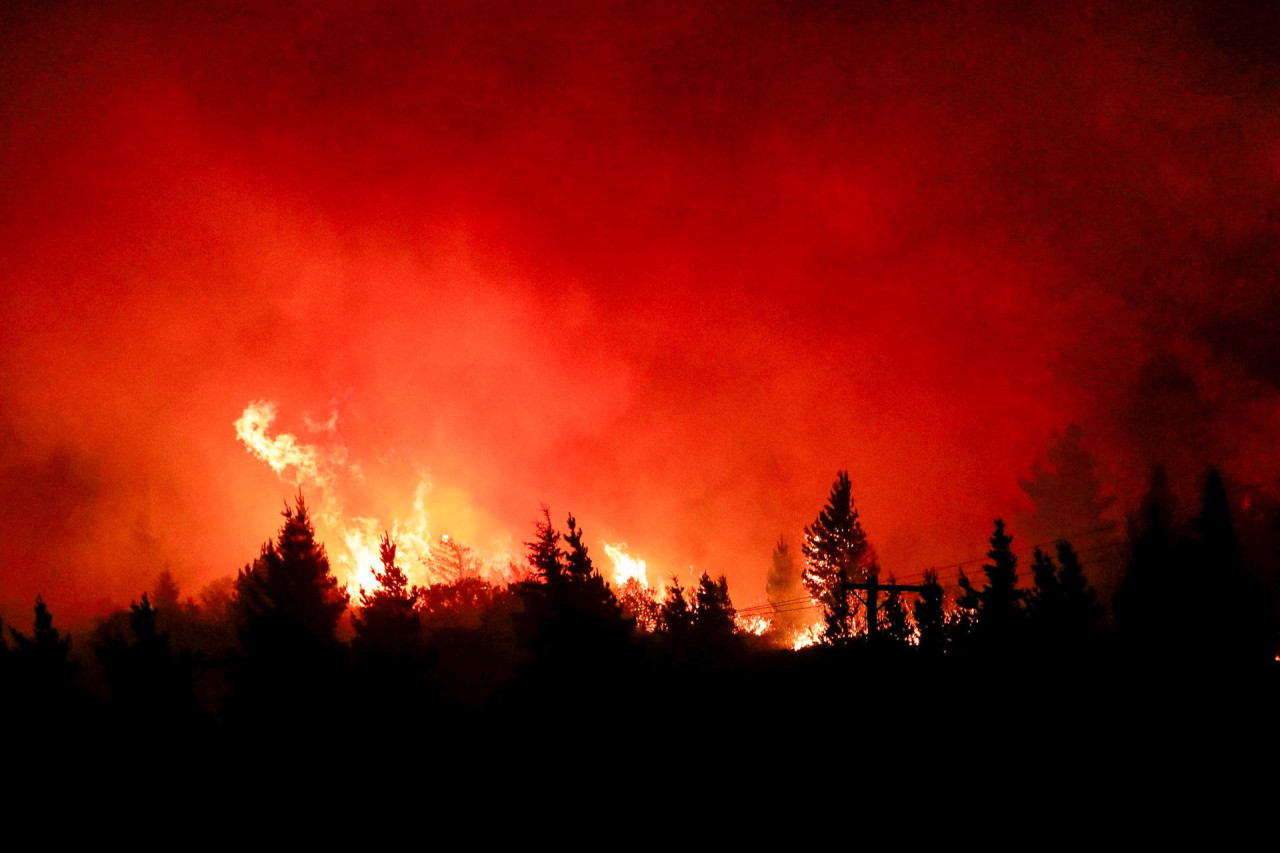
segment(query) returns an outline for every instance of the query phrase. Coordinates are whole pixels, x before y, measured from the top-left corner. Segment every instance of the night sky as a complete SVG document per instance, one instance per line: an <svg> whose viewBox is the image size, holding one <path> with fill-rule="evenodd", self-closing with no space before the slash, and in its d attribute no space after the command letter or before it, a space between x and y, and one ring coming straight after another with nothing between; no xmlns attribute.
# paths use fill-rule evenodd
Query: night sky
<svg viewBox="0 0 1280 853"><path fill-rule="evenodd" d="M1226 3L735 3L5 3L0 20L0 615L11 621L41 592L58 614L82 615L135 598L168 565L188 593L243 566L274 533L294 485L245 450L232 425L254 400L278 404L273 427L325 452L344 512L387 523L408 517L422 476L431 531L518 555L543 501L558 522L572 509L603 564L602 542L623 542L657 574L726 573L737 604L759 599L772 545L782 533L794 543L822 506L838 469L849 469L862 522L886 569L902 574L983 554L993 518L1029 510L1019 482L1067 426L1078 423L1122 515L1160 460L1188 495L1212 462L1243 483L1280 478L1280 287L1280 6Z"/></svg>

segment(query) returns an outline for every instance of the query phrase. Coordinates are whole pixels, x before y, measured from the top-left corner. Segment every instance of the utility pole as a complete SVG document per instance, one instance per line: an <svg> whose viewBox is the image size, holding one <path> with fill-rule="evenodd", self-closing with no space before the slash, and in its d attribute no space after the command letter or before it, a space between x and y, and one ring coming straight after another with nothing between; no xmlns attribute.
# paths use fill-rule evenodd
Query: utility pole
<svg viewBox="0 0 1280 853"><path fill-rule="evenodd" d="M865 604L867 611L867 633L869 638L874 640L878 631L877 607L879 593L910 592L920 593L926 589L924 585L910 585L893 583L879 584L877 573L871 572L865 583L848 583L846 588L850 590L861 590L866 592Z"/></svg>

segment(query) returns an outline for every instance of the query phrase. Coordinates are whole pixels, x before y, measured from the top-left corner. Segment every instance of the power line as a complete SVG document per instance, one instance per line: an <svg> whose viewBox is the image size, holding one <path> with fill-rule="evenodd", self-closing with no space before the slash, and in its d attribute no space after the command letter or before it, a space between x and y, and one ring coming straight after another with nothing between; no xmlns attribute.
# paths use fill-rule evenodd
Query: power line
<svg viewBox="0 0 1280 853"><path fill-rule="evenodd" d="M803 597L753 605L737 609L737 614L746 617L790 613L823 608L822 604L813 602L811 597ZM952 589L956 586L955 582L960 576L960 571L952 573L939 574L937 580L944 589ZM1118 541L1106 543L1077 551L1077 555L1098 551L1102 549L1124 546L1125 542ZM1079 566L1095 565L1112 562L1116 556L1105 556L1099 559L1080 561ZM887 582L885 586L886 592L890 588Z"/></svg>
<svg viewBox="0 0 1280 853"><path fill-rule="evenodd" d="M1070 541L1083 537L1111 531L1119 527L1120 522L1110 522L1110 523L1091 529L1074 533L1043 542L1011 549L1012 553L1022 553L1054 545L1060 541ZM927 571L935 571L939 572L948 571L990 559L990 555L984 555L966 560L929 569L902 576L905 579L922 576Z"/></svg>

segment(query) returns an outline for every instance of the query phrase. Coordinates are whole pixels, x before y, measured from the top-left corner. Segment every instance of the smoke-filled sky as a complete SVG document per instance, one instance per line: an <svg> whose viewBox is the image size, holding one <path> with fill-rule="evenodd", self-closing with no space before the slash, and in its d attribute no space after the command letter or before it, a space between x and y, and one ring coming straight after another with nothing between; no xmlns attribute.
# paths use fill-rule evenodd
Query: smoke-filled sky
<svg viewBox="0 0 1280 853"><path fill-rule="evenodd" d="M1213 462L1245 482L1280 476L1280 288L1280 18L1273 4L733 3L6 3L0 14L0 513L0 601L7 619L42 592L56 613L84 613L136 597L167 564L188 592L251 561L294 489L238 442L233 424L253 400L277 403L277 429L346 459L345 507L386 524L410 513L418 476L429 475L431 531L518 552L543 501L559 522L572 509L602 562L601 542L624 542L658 574L726 573L738 604L759 597L773 542L813 521L839 469L849 469L861 518L885 568L899 574L982 554L993 517L1027 511L1019 481L1068 425L1079 424L1122 508L1141 487L1153 462L1165 461L1186 487Z"/></svg>

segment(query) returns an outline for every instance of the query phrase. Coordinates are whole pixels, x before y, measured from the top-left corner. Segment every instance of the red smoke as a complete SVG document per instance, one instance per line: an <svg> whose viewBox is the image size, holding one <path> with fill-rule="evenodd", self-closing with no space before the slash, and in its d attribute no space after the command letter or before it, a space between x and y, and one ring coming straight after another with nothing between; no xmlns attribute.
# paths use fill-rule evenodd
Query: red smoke
<svg viewBox="0 0 1280 853"><path fill-rule="evenodd" d="M1112 486L1127 501L1159 459L1188 484L1214 461L1244 480L1275 478L1279 374L1277 58L1265 43L1276 13L1209 3L1037 10L1022 4L701 4L278 4L269 9L85 3L10 7L0 43L0 247L3 263L0 441L4 616L21 618L36 593L72 613L134 598L169 561L189 591L244 564L273 532L286 487L237 444L231 424L251 399L278 400L290 431L337 411L339 436L369 474L354 501L370 514L404 513L418 466L430 471L451 523L477 538L527 539L539 500L578 515L591 542L624 540L659 571L727 573L737 601L759 595L772 543L814 519L838 468L849 468L865 526L887 569L901 573L982 553L991 519L1026 507L1017 481L1066 425L1080 423Z"/></svg>

